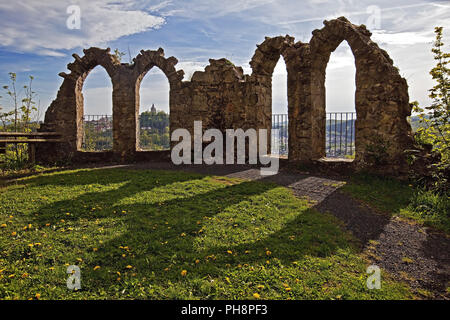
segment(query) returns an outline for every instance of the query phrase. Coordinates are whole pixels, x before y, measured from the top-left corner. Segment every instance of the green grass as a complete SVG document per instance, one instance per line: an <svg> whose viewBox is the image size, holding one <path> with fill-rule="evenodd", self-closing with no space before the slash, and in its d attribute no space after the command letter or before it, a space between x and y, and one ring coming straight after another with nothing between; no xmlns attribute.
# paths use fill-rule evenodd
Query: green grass
<svg viewBox="0 0 450 320"><path fill-rule="evenodd" d="M413 298L410 290L404 285L391 281L389 276L382 272L382 290L367 290L366 285L366 262L358 251L351 236L343 231L339 222L332 216L321 214L308 207L307 202L294 197L290 190L273 184L177 172L155 171L135 171L119 169L99 169L95 170L78 170L44 174L20 179L16 183L0 190L0 299L129 299L341 299L404 299ZM78 265L81 270L81 291L70 291L66 286L68 265Z"/></svg>
<svg viewBox="0 0 450 320"><path fill-rule="evenodd" d="M349 182L342 189L349 193L354 197L363 201L383 212L393 215L412 219L422 224L445 232L450 234L450 204L449 197L445 195L438 195L430 191L426 191L415 188L413 185L392 178L361 174L353 176Z"/></svg>

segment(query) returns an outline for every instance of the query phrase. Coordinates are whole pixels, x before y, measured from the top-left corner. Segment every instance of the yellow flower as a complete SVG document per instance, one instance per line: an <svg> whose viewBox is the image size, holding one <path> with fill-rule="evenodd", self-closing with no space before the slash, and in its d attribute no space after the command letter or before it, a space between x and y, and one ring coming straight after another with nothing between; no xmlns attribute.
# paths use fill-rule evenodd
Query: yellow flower
<svg viewBox="0 0 450 320"><path fill-rule="evenodd" d="M182 276L186 276L187 274L187 270L182 270L181 273Z"/></svg>
<svg viewBox="0 0 450 320"><path fill-rule="evenodd" d="M95 252L99 250L97 248L93 248L94 253Z"/></svg>
<svg viewBox="0 0 450 320"><path fill-rule="evenodd" d="M3 228L7 227L8 226L4 223L0 226Z"/></svg>
<svg viewBox="0 0 450 320"><path fill-rule="evenodd" d="M96 265L93 269L94 271L100 269L101 267L97 265L97 267Z"/></svg>
<svg viewBox="0 0 450 320"><path fill-rule="evenodd" d="M41 295L42 294L36 293L35 297L37 298L35 299L40 299Z"/></svg>
<svg viewBox="0 0 450 320"><path fill-rule="evenodd" d="M291 288L290 287L286 287L285 290L289 292L290 290L291 292Z"/></svg>
<svg viewBox="0 0 450 320"><path fill-rule="evenodd" d="M254 293L253 296L254 298L259 299L260 297L261 296L257 293Z"/></svg>
<svg viewBox="0 0 450 320"><path fill-rule="evenodd" d="M264 289L264 285L258 285L257 288L260 289Z"/></svg>
<svg viewBox="0 0 450 320"><path fill-rule="evenodd" d="M267 256L269 256L273 253L271 251L267 250L266 253Z"/></svg>
<svg viewBox="0 0 450 320"><path fill-rule="evenodd" d="M200 260L198 258L195 262L196 264L200 263Z"/></svg>
<svg viewBox="0 0 450 320"><path fill-rule="evenodd" d="M131 269L134 268L130 265L127 265L126 267L127 269Z"/></svg>
<svg viewBox="0 0 450 320"><path fill-rule="evenodd" d="M28 277L28 273L24 273L22 276L22 278L24 278Z"/></svg>
<svg viewBox="0 0 450 320"><path fill-rule="evenodd" d="M185 232L181 233L181 235L179 236L184 237L187 235L184 233Z"/></svg>
<svg viewBox="0 0 450 320"><path fill-rule="evenodd" d="M232 251L231 250L227 250L228 255L229 254L232 254Z"/></svg>
<svg viewBox="0 0 450 320"><path fill-rule="evenodd" d="M12 232L11 234L12 236L16 236L18 234L16 232Z"/></svg>

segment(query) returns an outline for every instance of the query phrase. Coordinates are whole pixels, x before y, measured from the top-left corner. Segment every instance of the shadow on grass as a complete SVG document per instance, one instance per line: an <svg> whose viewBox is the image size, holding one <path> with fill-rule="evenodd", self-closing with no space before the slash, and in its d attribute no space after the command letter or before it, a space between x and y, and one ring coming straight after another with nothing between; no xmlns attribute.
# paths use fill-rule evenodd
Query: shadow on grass
<svg viewBox="0 0 450 320"><path fill-rule="evenodd" d="M153 283L177 282L182 279L181 270L189 270L190 278L201 279L223 275L232 266L247 264L264 266L268 262L288 264L300 260L305 256L327 257L333 254L340 248L353 248L352 238L343 231L338 220L308 208L305 201L299 200L277 184L218 178L187 173L160 171L104 170L80 171L28 179L21 182L31 186L78 187L87 192L40 207L33 223L58 225L61 220L83 229L84 224L100 219L99 229L105 226L116 231L102 244L91 244L85 248L83 277L86 288L100 288L106 286L117 277L116 273L135 273L140 277L152 277ZM84 245L79 238L83 230L59 236L60 245L68 251ZM92 271L95 265L101 266L101 271ZM97 250L93 253L91 246L98 246ZM98 234L90 233L93 238Z"/></svg>

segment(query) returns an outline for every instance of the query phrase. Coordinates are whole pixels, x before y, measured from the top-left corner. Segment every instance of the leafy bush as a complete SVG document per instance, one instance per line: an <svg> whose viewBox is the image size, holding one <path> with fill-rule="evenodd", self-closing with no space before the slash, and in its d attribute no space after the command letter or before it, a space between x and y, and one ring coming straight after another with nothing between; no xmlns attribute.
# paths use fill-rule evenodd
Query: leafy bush
<svg viewBox="0 0 450 320"><path fill-rule="evenodd" d="M436 39L432 51L437 62L435 67L430 72L432 78L436 81L436 85L429 90L429 97L434 101L431 105L423 109L419 107L418 102L413 103L414 107L413 110L418 113L419 119L421 126L417 131L415 135L416 142L422 150L432 149L430 151L436 155L428 158L428 163L426 166L430 173L423 176L429 177L428 181L424 181L423 177L417 181L425 182L425 186L442 194L448 194L449 183L447 178L450 173L450 134L449 111L450 99L449 95L450 85L450 70L447 66L449 63L450 54L442 51L443 44L442 39L443 27L435 27Z"/></svg>
<svg viewBox="0 0 450 320"><path fill-rule="evenodd" d="M418 220L428 225L434 226L447 232L450 232L450 201L448 196L440 195L435 192L427 190L420 190L414 194L407 209L404 213L404 215Z"/></svg>
<svg viewBox="0 0 450 320"><path fill-rule="evenodd" d="M0 131L19 132L29 133L35 131L39 125L38 121L39 116L38 109L34 100L37 93L33 91L32 87L34 76L29 76L28 84L22 86L22 90L17 89L17 77L15 73L9 72L10 84L2 87L9 98L9 108L5 113L0 105ZM2 171L17 170L28 167L28 144L8 145L5 154L0 155L0 168ZM21 92L23 92L23 96L21 98Z"/></svg>

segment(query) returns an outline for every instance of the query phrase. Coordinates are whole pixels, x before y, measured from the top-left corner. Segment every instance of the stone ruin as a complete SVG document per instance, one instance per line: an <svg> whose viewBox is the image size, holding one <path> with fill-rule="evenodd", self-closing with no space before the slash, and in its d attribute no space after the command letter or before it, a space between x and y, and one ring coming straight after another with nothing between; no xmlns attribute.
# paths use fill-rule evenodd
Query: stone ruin
<svg viewBox="0 0 450 320"><path fill-rule="evenodd" d="M355 138L356 156L352 166L359 169L374 168L393 173L404 171L407 166L404 151L412 147L413 142L411 128L407 120L411 113L406 79L402 78L389 55L370 39L371 34L364 25L357 26L343 17L325 22L322 29L313 31L310 43L295 42L291 36L267 37L257 48L250 63L252 75L243 74L243 69L225 59L209 60L210 64L202 71L195 72L190 81L183 80L184 72L176 69L177 59L173 57L165 58L163 49L142 51L130 64L120 63L109 49L92 48L85 50L83 58L74 54L75 61L68 64L69 73L59 73L64 80L55 99L46 112L45 121L40 130L61 132L65 143L38 145L37 160L43 162L70 161L101 161L112 158L125 161L156 158L158 152L138 151L138 119L140 82L152 67L159 67L167 77L170 85L170 131L184 127L192 132L194 121L202 121L203 129L216 128L221 130L242 128L271 129L272 99L272 75L279 58L283 57L287 66L289 138L288 162L310 163L325 157L325 127L326 117L325 94L325 71L331 54L343 40L347 41L354 55L356 68L356 82L355 105L357 117L355 125ZM83 108L83 84L90 71L98 65L102 66L111 78L113 89L113 151L90 153L81 151Z"/></svg>

